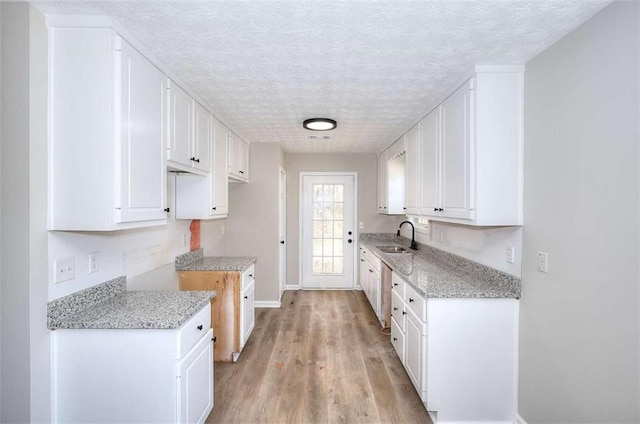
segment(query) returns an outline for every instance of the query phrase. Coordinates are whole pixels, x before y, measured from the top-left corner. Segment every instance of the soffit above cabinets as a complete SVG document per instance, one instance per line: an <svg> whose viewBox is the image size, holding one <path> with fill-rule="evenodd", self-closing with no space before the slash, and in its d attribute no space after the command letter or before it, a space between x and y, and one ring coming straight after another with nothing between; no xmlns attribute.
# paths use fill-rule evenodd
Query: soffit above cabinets
<svg viewBox="0 0 640 424"><path fill-rule="evenodd" d="M46 14L86 14L111 16L130 34L209 104L218 118L248 142L278 142L289 152L380 152L421 119L467 76L476 64L523 64L588 19L608 4L610 0L413 1L409 2L385 1L174 1L48 1L31 3ZM303 120L317 116L335 119L338 123L329 140L309 140L310 131L301 128Z"/></svg>

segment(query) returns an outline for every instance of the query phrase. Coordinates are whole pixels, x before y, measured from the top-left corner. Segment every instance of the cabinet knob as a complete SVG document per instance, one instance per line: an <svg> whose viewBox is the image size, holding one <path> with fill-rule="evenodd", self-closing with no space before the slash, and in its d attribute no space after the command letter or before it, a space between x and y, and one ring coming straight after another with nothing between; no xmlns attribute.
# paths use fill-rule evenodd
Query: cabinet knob
<svg viewBox="0 0 640 424"><path fill-rule="evenodd" d="M168 213L170 212L170 208L168 207L163 210Z"/></svg>
<svg viewBox="0 0 640 424"><path fill-rule="evenodd" d="M371 269L369 269L369 272L373 273L373 270Z"/></svg>
<svg viewBox="0 0 640 424"><path fill-rule="evenodd" d="M199 163L200 161L199 157L198 159L195 159L195 162Z"/></svg>
<svg viewBox="0 0 640 424"><path fill-rule="evenodd" d="M243 297L245 298L243 299L248 299L248 295Z"/></svg>
<svg viewBox="0 0 640 424"><path fill-rule="evenodd" d="M240 174L244 174L244 171L240 170L239 172Z"/></svg>
<svg viewBox="0 0 640 424"><path fill-rule="evenodd" d="M402 311L402 315L406 315L408 313L406 311Z"/></svg>
<svg viewBox="0 0 640 424"><path fill-rule="evenodd" d="M249 274L249 277L253 278L253 274Z"/></svg>
<svg viewBox="0 0 640 424"><path fill-rule="evenodd" d="M191 161L195 161L197 159L195 157L191 157L190 159Z"/></svg>
<svg viewBox="0 0 640 424"><path fill-rule="evenodd" d="M438 212L438 208L434 208L434 212Z"/></svg>
<svg viewBox="0 0 640 424"><path fill-rule="evenodd" d="M215 336L211 339L214 344L217 340L217 337Z"/></svg>
<svg viewBox="0 0 640 424"><path fill-rule="evenodd" d="M279 242L284 245L286 243L284 242L286 241L282 240Z"/></svg>
<svg viewBox="0 0 640 424"><path fill-rule="evenodd" d="M397 341L398 340L395 336L393 339L393 341Z"/></svg>
<svg viewBox="0 0 640 424"><path fill-rule="evenodd" d="M394 287L398 286L398 283L393 283Z"/></svg>
<svg viewBox="0 0 640 424"><path fill-rule="evenodd" d="M396 307L394 307L393 310L396 311L399 309Z"/></svg>
<svg viewBox="0 0 640 424"><path fill-rule="evenodd" d="M197 329L201 331L203 329L203 325L201 325L203 324L199 325L198 324Z"/></svg>
<svg viewBox="0 0 640 424"><path fill-rule="evenodd" d="M408 207L403 207L403 210L406 210L407 208Z"/></svg>
<svg viewBox="0 0 640 424"><path fill-rule="evenodd" d="M413 298L409 298L409 302L411 303L415 301L414 300Z"/></svg>
<svg viewBox="0 0 640 424"><path fill-rule="evenodd" d="M361 262L364 262L364 259L360 259Z"/></svg>
<svg viewBox="0 0 640 424"><path fill-rule="evenodd" d="M443 211L443 208L439 208L438 211L441 212Z"/></svg>
<svg viewBox="0 0 640 424"><path fill-rule="evenodd" d="M212 207L212 210L215 210L213 211L217 210L217 207Z"/></svg>

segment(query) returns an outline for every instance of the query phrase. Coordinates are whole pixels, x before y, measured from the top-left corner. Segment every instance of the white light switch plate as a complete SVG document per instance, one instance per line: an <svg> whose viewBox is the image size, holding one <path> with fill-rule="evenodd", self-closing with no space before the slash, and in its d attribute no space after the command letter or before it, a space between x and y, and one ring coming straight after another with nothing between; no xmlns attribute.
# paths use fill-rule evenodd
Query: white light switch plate
<svg viewBox="0 0 640 424"><path fill-rule="evenodd" d="M538 265L537 267L538 271L546 273L548 272L548 254L545 252L538 252Z"/></svg>

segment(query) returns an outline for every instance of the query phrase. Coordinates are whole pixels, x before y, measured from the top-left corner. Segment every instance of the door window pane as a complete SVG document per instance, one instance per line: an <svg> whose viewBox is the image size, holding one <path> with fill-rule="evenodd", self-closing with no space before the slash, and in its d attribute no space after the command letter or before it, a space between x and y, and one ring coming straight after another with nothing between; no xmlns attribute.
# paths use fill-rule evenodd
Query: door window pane
<svg viewBox="0 0 640 424"><path fill-rule="evenodd" d="M313 184L313 203L312 208L313 212L312 251L312 274L316 275L329 274L334 275L343 273L344 226L344 186L340 184Z"/></svg>

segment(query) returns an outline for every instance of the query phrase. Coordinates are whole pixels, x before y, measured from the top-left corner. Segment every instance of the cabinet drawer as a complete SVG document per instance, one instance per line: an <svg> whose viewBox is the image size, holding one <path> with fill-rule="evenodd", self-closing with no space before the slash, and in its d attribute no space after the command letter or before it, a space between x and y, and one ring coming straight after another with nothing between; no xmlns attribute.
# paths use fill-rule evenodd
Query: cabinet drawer
<svg viewBox="0 0 640 424"><path fill-rule="evenodd" d="M249 268L242 272L241 277L241 290L243 290L247 287L248 287L250 283L254 281L255 270L255 266L253 263Z"/></svg>
<svg viewBox="0 0 640 424"><path fill-rule="evenodd" d="M407 284L405 288L405 295L404 299L406 305L420 320L425 321L427 320L427 305L426 298L416 292L412 287Z"/></svg>
<svg viewBox="0 0 640 424"><path fill-rule="evenodd" d="M404 346L405 336L403 331L399 327L394 317L391 321L391 333L390 338L391 342L399 357L402 363L404 364L405 360Z"/></svg>
<svg viewBox="0 0 640 424"><path fill-rule="evenodd" d="M181 358L188 353L191 348L205 335L211 327L211 305L209 303L201 310L185 323L177 330L177 347L176 358Z"/></svg>
<svg viewBox="0 0 640 424"><path fill-rule="evenodd" d="M392 293L396 293L401 299L404 299L405 295L405 285L406 285L405 281L401 278L395 273L393 273L392 276Z"/></svg>
<svg viewBox="0 0 640 424"><path fill-rule="evenodd" d="M405 308L405 304L401 297L397 293L392 291L391 306L391 315L396 321L401 330L405 332L406 313Z"/></svg>
<svg viewBox="0 0 640 424"><path fill-rule="evenodd" d="M365 257L367 261L368 261L375 271L380 272L381 268L381 262L379 258L369 250L366 250Z"/></svg>

